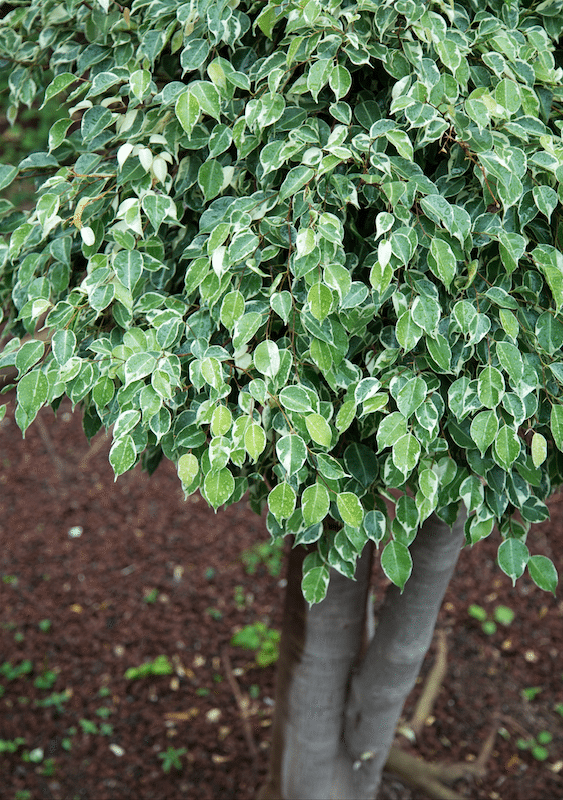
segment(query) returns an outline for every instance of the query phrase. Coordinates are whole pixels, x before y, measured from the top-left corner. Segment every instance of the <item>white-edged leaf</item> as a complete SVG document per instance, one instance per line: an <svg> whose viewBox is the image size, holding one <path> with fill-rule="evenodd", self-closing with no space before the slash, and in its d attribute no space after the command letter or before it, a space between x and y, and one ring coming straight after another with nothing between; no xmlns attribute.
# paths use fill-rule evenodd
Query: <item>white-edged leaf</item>
<svg viewBox="0 0 563 800"><path fill-rule="evenodd" d="M285 482L279 484L272 489L268 496L268 507L270 511L279 522L284 519L289 518L294 512L296 501L296 492Z"/></svg>
<svg viewBox="0 0 563 800"><path fill-rule="evenodd" d="M177 472L180 479L184 486L187 487L191 485L199 473L199 464L196 456L190 453L182 455L179 459L177 465Z"/></svg>
<svg viewBox="0 0 563 800"><path fill-rule="evenodd" d="M301 500L301 504L304 524L308 527L320 522L327 516L330 506L330 499L328 491L324 485L320 483L316 483L306 488L303 492Z"/></svg>
<svg viewBox="0 0 563 800"><path fill-rule="evenodd" d="M558 573L553 563L548 557L541 555L532 555L527 562L527 567L530 575L538 587L545 591L552 592L555 596L555 592L558 582Z"/></svg>
<svg viewBox="0 0 563 800"><path fill-rule="evenodd" d="M381 566L386 577L402 591L412 571L412 558L408 549L404 544L394 541L390 541L385 547L381 555Z"/></svg>
<svg viewBox="0 0 563 800"><path fill-rule="evenodd" d="M364 510L360 501L354 493L350 492L345 492L337 494L337 505L339 513L344 523L354 528L358 528L362 523L364 516Z"/></svg>
<svg viewBox="0 0 563 800"><path fill-rule="evenodd" d="M514 538L510 538L502 542L498 549L497 557L500 568L511 579L514 586L516 581L523 573L528 563L530 557L528 549L524 543L518 539Z"/></svg>
<svg viewBox="0 0 563 800"><path fill-rule="evenodd" d="M215 510L220 506L227 502L233 493L235 486L235 482L230 470L225 467L223 468L210 471L205 477L203 486L203 490L208 501L212 505Z"/></svg>
<svg viewBox="0 0 563 800"><path fill-rule="evenodd" d="M136 462L137 456L135 445L132 436L127 434L114 441L109 452L109 460L114 472L115 478L132 468Z"/></svg>
<svg viewBox="0 0 563 800"><path fill-rule="evenodd" d="M324 418L319 414L314 413L306 416L305 421L307 429L312 440L323 447L329 447L332 440L332 433L329 425Z"/></svg>

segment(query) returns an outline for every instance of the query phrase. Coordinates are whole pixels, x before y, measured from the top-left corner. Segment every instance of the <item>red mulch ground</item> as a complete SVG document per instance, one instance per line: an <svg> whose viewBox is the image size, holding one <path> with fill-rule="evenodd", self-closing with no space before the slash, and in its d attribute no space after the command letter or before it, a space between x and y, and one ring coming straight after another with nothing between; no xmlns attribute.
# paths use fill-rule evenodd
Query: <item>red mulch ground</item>
<svg viewBox="0 0 563 800"><path fill-rule="evenodd" d="M251 652L229 646L232 634L240 626L259 620L279 627L284 582L261 565L253 576L246 573L240 554L257 542L269 539L262 521L243 502L216 515L195 495L185 502L173 466L164 463L150 479L138 469L115 482L107 460L107 439L91 454L78 419L65 402L55 418L49 410L41 413L42 426L32 425L23 442L10 411L0 426L0 666L30 660L34 671L11 680L0 673L0 795L7 800L182 800L251 800L266 771L275 668L256 668ZM449 671L417 751L426 759L472 760L491 728L495 711L506 738L498 735L486 778L472 784L460 782L457 789L475 800L556 800L563 797L563 719L555 705L563 703L563 604L522 578L514 589L494 565L496 543L487 541L463 553L438 624L448 631ZM563 500L554 498L551 522L537 527L528 538L532 552L550 555L560 570L563 565ZM516 610L515 622L488 637L466 611L475 602L491 613L499 603ZM175 675L125 680L125 671L164 653L174 665ZM516 739L536 736L543 730L552 734L548 760L542 763L517 747ZM388 778L381 792L385 799L426 800ZM161 757L168 747L185 748L180 770L163 771ZM41 763L25 760L24 754L40 747L44 754ZM17 736L26 740L13 754L1 752ZM52 671L50 688L35 687L36 678ZM58 707L35 704L65 692ZM533 701L522 698L522 689L540 687ZM40 629L41 620L50 620L50 630ZM411 710L419 686L406 706ZM82 535L68 535L77 526ZM432 649L424 668L432 664Z"/></svg>

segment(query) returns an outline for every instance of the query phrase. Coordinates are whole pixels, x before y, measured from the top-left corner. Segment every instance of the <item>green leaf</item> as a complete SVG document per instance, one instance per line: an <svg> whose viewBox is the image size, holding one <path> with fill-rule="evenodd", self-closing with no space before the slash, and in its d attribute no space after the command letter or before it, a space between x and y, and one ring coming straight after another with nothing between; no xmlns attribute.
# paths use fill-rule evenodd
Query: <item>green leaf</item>
<svg viewBox="0 0 563 800"><path fill-rule="evenodd" d="M558 574L556 569L552 562L548 557L541 555L535 555L530 557L527 563L527 568L532 579L537 586L543 590L551 592L555 595L558 582Z"/></svg>
<svg viewBox="0 0 563 800"><path fill-rule="evenodd" d="M558 320L550 312L545 312L539 316L536 322L535 331L540 346L550 355L563 348L563 324Z"/></svg>
<svg viewBox="0 0 563 800"><path fill-rule="evenodd" d="M310 605L321 602L326 595L329 582L329 571L327 567L323 566L316 566L304 572L301 587L305 599Z"/></svg>
<svg viewBox="0 0 563 800"><path fill-rule="evenodd" d="M16 177L18 173L18 168L14 166L7 164L0 164L0 191L8 187L13 181Z"/></svg>
<svg viewBox="0 0 563 800"><path fill-rule="evenodd" d="M211 470L205 477L203 489L208 502L216 509L227 502L233 493L235 488L235 482L230 470L225 467L220 469Z"/></svg>
<svg viewBox="0 0 563 800"><path fill-rule="evenodd" d="M386 577L402 591L412 571L412 559L408 549L404 544L394 541L390 541L385 547L381 556L381 566Z"/></svg>
<svg viewBox="0 0 563 800"><path fill-rule="evenodd" d="M551 245L544 244L536 246L531 255L533 259L546 279L556 304L557 309L560 310L563 306L563 254Z"/></svg>
<svg viewBox="0 0 563 800"><path fill-rule="evenodd" d="M528 563L530 557L528 549L524 543L518 539L510 538L501 543L498 549L497 557L499 566L506 575L512 579L513 586L517 580L523 573Z"/></svg>
<svg viewBox="0 0 563 800"><path fill-rule="evenodd" d="M253 423L247 427L244 436L244 441L245 449L255 462L264 450L266 446L266 435L263 429L259 424Z"/></svg>
<svg viewBox="0 0 563 800"><path fill-rule="evenodd" d="M500 364L511 379L512 384L518 384L522 378L524 366L521 354L518 348L514 345L505 341L497 342L496 349Z"/></svg>
<svg viewBox="0 0 563 800"><path fill-rule="evenodd" d="M124 370L125 374L125 385L129 385L133 381L138 380L148 375L152 374L156 366L157 362L155 357L148 353L135 353L127 359Z"/></svg>
<svg viewBox="0 0 563 800"><path fill-rule="evenodd" d="M553 212L556 208L558 203L558 197L556 191L550 187L545 185L536 185L532 189L534 201L540 212L543 213L549 221Z"/></svg>
<svg viewBox="0 0 563 800"><path fill-rule="evenodd" d="M495 408L501 402L505 389L505 385L503 377L499 370L491 366L487 366L480 372L478 380L478 395L479 399L483 405L489 408Z"/></svg>
<svg viewBox="0 0 563 800"><path fill-rule="evenodd" d="M189 453L181 456L178 461L177 466L177 472L180 479L184 486L188 487L193 483L199 472L199 464L195 455Z"/></svg>
<svg viewBox="0 0 563 800"><path fill-rule="evenodd" d="M516 432L505 424L501 426L495 439L493 453L498 464L508 471L520 453L521 446L521 442Z"/></svg>
<svg viewBox="0 0 563 800"><path fill-rule="evenodd" d="M230 331L232 331L236 322L243 317L245 308L245 299L239 290L233 290L226 294L221 305L220 316L221 323Z"/></svg>
<svg viewBox="0 0 563 800"><path fill-rule="evenodd" d="M408 380L399 392L396 398L396 402L399 410L405 419L408 419L424 401L426 397L428 389L427 385L423 378L417 376Z"/></svg>
<svg viewBox="0 0 563 800"><path fill-rule="evenodd" d="M235 322L233 334L233 345L236 350L250 340L258 330L262 323L262 315L256 312L249 312L244 314L244 316Z"/></svg>
<svg viewBox="0 0 563 800"><path fill-rule="evenodd" d="M292 303L291 294L287 291L283 291L278 293L274 293L270 298L270 304L272 308L282 319L286 323L288 322L292 307Z"/></svg>
<svg viewBox="0 0 563 800"><path fill-rule="evenodd" d="M417 464L420 456L421 448L420 444L413 434L407 433L396 440L392 447L392 454L393 464L405 475L411 471Z"/></svg>
<svg viewBox="0 0 563 800"><path fill-rule="evenodd" d="M42 109L46 103L58 94L65 91L69 86L78 80L77 75L67 72L65 73L61 73L55 77L47 87L44 100L40 108Z"/></svg>
<svg viewBox="0 0 563 800"><path fill-rule="evenodd" d="M202 360L200 367L202 376L207 383L214 388L217 389L222 385L223 381L222 370L220 362L215 357L207 357Z"/></svg>
<svg viewBox="0 0 563 800"><path fill-rule="evenodd" d="M338 412L335 422L335 426L340 433L342 433L347 430L354 420L356 416L356 412L357 406L355 401L349 400L343 403Z"/></svg>
<svg viewBox="0 0 563 800"><path fill-rule="evenodd" d="M563 406L554 404L551 409L550 422L550 426L554 441L557 447L561 451L563 451Z"/></svg>
<svg viewBox="0 0 563 800"><path fill-rule="evenodd" d="M309 290L307 298L313 316L321 322L327 317L331 310L333 305L333 295L330 289L320 282L313 285Z"/></svg>
<svg viewBox="0 0 563 800"><path fill-rule="evenodd" d="M49 390L49 383L44 373L38 370L26 373L19 381L16 390L18 403L26 413L27 421L26 428L30 425L41 407L47 399Z"/></svg>
<svg viewBox="0 0 563 800"><path fill-rule="evenodd" d="M266 340L257 345L253 355L254 364L256 368L260 372L268 377L274 377L278 372L281 364L278 346L274 341Z"/></svg>
<svg viewBox="0 0 563 800"><path fill-rule="evenodd" d="M280 202L293 196L309 182L314 177L314 172L311 168L303 166L298 166L291 169L287 175L281 186L279 196Z"/></svg>
<svg viewBox="0 0 563 800"><path fill-rule="evenodd" d="M359 528L362 523L364 516L364 510L360 501L354 493L350 492L337 493L337 508L344 524L349 525L354 528Z"/></svg>
<svg viewBox="0 0 563 800"><path fill-rule="evenodd" d="M187 135L191 135L201 113L200 105L197 98L189 88L177 98L175 105L175 114Z"/></svg>
<svg viewBox="0 0 563 800"><path fill-rule="evenodd" d="M330 447L332 439L332 433L329 425L323 417L319 414L314 413L306 416L305 421L307 429L312 440L323 447Z"/></svg>
<svg viewBox="0 0 563 800"><path fill-rule="evenodd" d="M445 372L451 372L450 366L452 355L450 346L446 338L440 334L435 334L432 337L428 336L425 337L426 346L431 357L438 367Z"/></svg>
<svg viewBox="0 0 563 800"><path fill-rule="evenodd" d="M300 386L295 386L291 385L282 389L279 395L280 402L286 409L300 413L312 411L311 400L306 390Z"/></svg>
<svg viewBox="0 0 563 800"><path fill-rule="evenodd" d="M276 453L280 463L288 475L293 475L302 467L305 462L307 455L307 451L305 443L301 437L295 434L289 434L280 438L276 444Z"/></svg>
<svg viewBox="0 0 563 800"><path fill-rule="evenodd" d="M411 308L411 315L414 322L423 329L426 334L434 335L437 329L441 314L440 306L437 301L432 298L422 295L418 295L415 299Z"/></svg>
<svg viewBox="0 0 563 800"><path fill-rule="evenodd" d="M359 482L362 487L367 488L371 485L378 475L379 469L378 461L372 449L359 442L352 442L346 449L344 453L344 461L346 468L351 475Z"/></svg>
<svg viewBox="0 0 563 800"><path fill-rule="evenodd" d="M35 365L43 356L45 348L44 341L32 339L22 345L17 354L15 360L15 365L21 376Z"/></svg>
<svg viewBox="0 0 563 800"><path fill-rule="evenodd" d="M475 416L471 424L470 431L471 437L483 456L487 449L495 440L498 430L498 418L493 410L481 412Z"/></svg>
<svg viewBox="0 0 563 800"><path fill-rule="evenodd" d="M371 510L366 512L363 523L363 529L369 538L377 545L382 541L386 534L386 518L382 511L376 510Z"/></svg>
<svg viewBox="0 0 563 800"><path fill-rule="evenodd" d="M304 524L308 527L321 522L327 516L330 506L330 499L328 491L322 483L317 483L306 488L303 493L301 501Z"/></svg>
<svg viewBox="0 0 563 800"><path fill-rule="evenodd" d="M279 522L283 519L289 518L294 512L296 501L296 494L289 484L284 482L279 484L272 489L268 496L268 507L270 511Z"/></svg>
<svg viewBox="0 0 563 800"><path fill-rule="evenodd" d="M540 432L535 432L532 437L531 450L532 460L535 467L539 467L545 460L547 456L547 442L544 436Z"/></svg>
<svg viewBox="0 0 563 800"><path fill-rule="evenodd" d="M209 159L202 164L198 172L198 183L204 195L206 201L213 199L222 191L224 176L223 168L217 160L213 159Z"/></svg>
<svg viewBox="0 0 563 800"><path fill-rule="evenodd" d="M211 421L211 431L214 436L224 436L231 428L233 420L232 414L229 408L223 405L220 405L214 410Z"/></svg>
<svg viewBox="0 0 563 800"><path fill-rule="evenodd" d="M431 244L428 256L428 264L433 273L440 279L448 290L456 274L456 258L449 244L441 239L433 238Z"/></svg>
<svg viewBox="0 0 563 800"><path fill-rule="evenodd" d="M349 70L342 65L337 64L332 67L329 78L329 83L330 87L334 93L337 101L344 97L350 89L352 84L352 79Z"/></svg>
<svg viewBox="0 0 563 800"><path fill-rule="evenodd" d="M423 329L413 320L410 310L405 310L400 316L397 322L395 331L398 342L405 352L412 350L419 340L423 333Z"/></svg>
<svg viewBox="0 0 563 800"><path fill-rule="evenodd" d="M317 463L317 467L320 473L326 478L330 480L337 480L348 476L337 459L327 454L319 453L316 455Z"/></svg>
<svg viewBox="0 0 563 800"><path fill-rule="evenodd" d="M137 454L134 441L131 435L127 434L114 441L109 452L109 460L114 472L115 478L132 468L137 460Z"/></svg>
<svg viewBox="0 0 563 800"><path fill-rule="evenodd" d="M119 280L125 287L131 291L133 290L143 271L143 259L140 253L136 250L122 250L117 253L114 260L114 270Z"/></svg>
<svg viewBox="0 0 563 800"><path fill-rule="evenodd" d="M377 440L379 452L385 448L393 445L396 441L407 433L407 422L404 416L399 412L393 412L383 418L379 425L377 432Z"/></svg>
<svg viewBox="0 0 563 800"><path fill-rule="evenodd" d="M130 77L129 82L133 93L138 100L142 101L146 94L151 82L151 73L145 69L138 69L133 72Z"/></svg>

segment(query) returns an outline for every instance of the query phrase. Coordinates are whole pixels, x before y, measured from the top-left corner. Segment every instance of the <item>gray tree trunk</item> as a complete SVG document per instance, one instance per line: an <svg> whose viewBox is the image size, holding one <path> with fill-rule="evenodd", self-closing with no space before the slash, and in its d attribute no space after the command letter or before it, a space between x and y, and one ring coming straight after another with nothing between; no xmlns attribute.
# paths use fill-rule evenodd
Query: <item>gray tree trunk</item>
<svg viewBox="0 0 563 800"><path fill-rule="evenodd" d="M422 527L410 548L413 561L413 571L402 594L392 585L387 592L373 637L368 645L366 638L366 609L372 560L371 549L366 549L358 564L356 581L352 581L333 571L326 599L309 609L303 600L300 589L301 566L305 551L300 547L292 551L278 669L276 703L269 779L260 796L265 800L374 800L403 705L414 684L431 641L438 613L463 542L463 518L451 529L433 515Z"/></svg>

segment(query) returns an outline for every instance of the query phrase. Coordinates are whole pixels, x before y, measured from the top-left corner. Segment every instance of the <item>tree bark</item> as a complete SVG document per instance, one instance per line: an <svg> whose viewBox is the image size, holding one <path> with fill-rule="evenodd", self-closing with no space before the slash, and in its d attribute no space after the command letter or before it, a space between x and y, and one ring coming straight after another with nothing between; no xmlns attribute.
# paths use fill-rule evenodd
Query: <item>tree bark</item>
<svg viewBox="0 0 563 800"><path fill-rule="evenodd" d="M387 592L372 641L365 647L366 611L372 560L371 548L367 548L358 562L356 581L351 581L333 570L326 598L318 605L307 609L300 588L302 562L307 550L297 547L291 553L278 668L275 712L269 778L260 795L261 800L374 800L404 702L414 684L431 641L438 613L463 541L463 518L452 529L433 516L423 525L410 549L413 560L413 570L402 594L392 585Z"/></svg>

